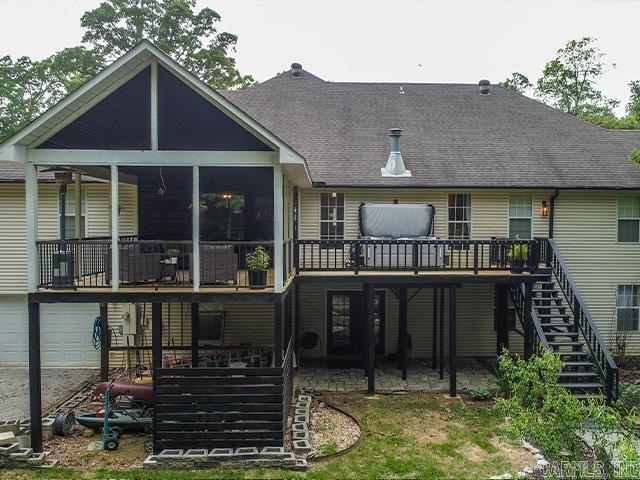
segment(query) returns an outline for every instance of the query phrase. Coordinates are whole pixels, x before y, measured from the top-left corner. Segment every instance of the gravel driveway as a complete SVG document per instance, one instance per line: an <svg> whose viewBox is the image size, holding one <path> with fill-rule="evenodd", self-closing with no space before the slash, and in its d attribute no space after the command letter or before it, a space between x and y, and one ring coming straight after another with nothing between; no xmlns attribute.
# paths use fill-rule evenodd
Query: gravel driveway
<svg viewBox="0 0 640 480"><path fill-rule="evenodd" d="M29 380L27 368L15 368L0 368L0 420L13 420L29 418ZM99 372L93 369L63 368L47 368L42 370L42 397L43 413L68 397Z"/></svg>

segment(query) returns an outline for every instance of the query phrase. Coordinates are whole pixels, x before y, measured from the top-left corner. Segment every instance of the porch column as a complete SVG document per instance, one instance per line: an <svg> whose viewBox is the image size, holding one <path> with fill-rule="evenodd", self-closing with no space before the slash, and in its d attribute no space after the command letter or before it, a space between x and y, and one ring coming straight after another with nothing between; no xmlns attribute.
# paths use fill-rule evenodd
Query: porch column
<svg viewBox="0 0 640 480"><path fill-rule="evenodd" d="M533 323L531 315L532 305L532 291L533 285L530 283L525 283L524 313L524 355L525 359L529 359L533 353L533 338L534 334L533 329Z"/></svg>
<svg viewBox="0 0 640 480"><path fill-rule="evenodd" d="M28 307L29 335L29 388L30 410L31 448L38 453L43 451L42 444L42 413L41 390L41 372L40 317L40 304L29 302Z"/></svg>
<svg viewBox="0 0 640 480"><path fill-rule="evenodd" d="M503 348L509 349L509 333L508 304L509 286L506 284L496 284L496 328L497 350L497 356L501 355Z"/></svg>
<svg viewBox="0 0 640 480"><path fill-rule="evenodd" d="M370 284L364 284L364 292L365 316L367 324L367 361L368 365L367 369L368 387L368 394L372 396L375 392L375 292L374 286Z"/></svg>
<svg viewBox="0 0 640 480"><path fill-rule="evenodd" d="M273 257L274 279L274 289L275 293L281 293L283 289L283 244L284 230L283 217L284 213L283 206L283 181L281 165L278 162L273 168L274 181L273 185L274 203L274 252Z"/></svg>
<svg viewBox="0 0 640 480"><path fill-rule="evenodd" d="M277 368L282 366L283 358L282 349L283 349L282 312L282 302L279 298L274 304L274 366Z"/></svg>
<svg viewBox="0 0 640 480"><path fill-rule="evenodd" d="M450 386L449 388L451 397L455 397L457 393L457 384L456 364L457 356L456 325L457 289L457 285L451 285L449 291L449 312L450 316L449 331L449 376Z"/></svg>
<svg viewBox="0 0 640 480"><path fill-rule="evenodd" d="M152 305L152 374L154 395L155 395L158 382L158 371L162 366L162 303L153 302ZM154 434L153 439L153 452L158 453L159 449L156 443L156 437ZM154 411L152 422L152 430L156 432L156 415Z"/></svg>
<svg viewBox="0 0 640 480"><path fill-rule="evenodd" d="M119 173L117 165L111 165L111 273L112 291L117 292L119 289L120 278L119 265L119 207Z"/></svg>
<svg viewBox="0 0 640 480"><path fill-rule="evenodd" d="M102 382L107 381L109 376L109 340L108 317L108 303L101 303L100 306L100 356L101 360L100 367L100 378Z"/></svg>
<svg viewBox="0 0 640 480"><path fill-rule="evenodd" d="M437 326L438 318L438 289L434 287L433 292L433 302L432 323L433 321L432 330L432 369L436 371L437 365L437 340L438 324Z"/></svg>
<svg viewBox="0 0 640 480"><path fill-rule="evenodd" d="M199 303L191 303L191 345L192 367L195 368L199 367L199 341L200 337L199 332Z"/></svg>
<svg viewBox="0 0 640 480"><path fill-rule="evenodd" d="M193 166L192 181L193 184L192 189L192 248L193 288L194 292L199 292L200 286L200 250L199 246L200 238L200 211L199 207L200 203L200 185L199 166L195 165Z"/></svg>
<svg viewBox="0 0 640 480"><path fill-rule="evenodd" d="M440 287L439 292L440 323L439 342L440 346L439 357L439 378L441 381L444 377L444 309L445 303L444 299L445 289Z"/></svg>
<svg viewBox="0 0 640 480"><path fill-rule="evenodd" d="M27 261L27 292L30 293L36 292L38 281L38 255L36 243L38 236L38 197L37 166L28 162L25 166L25 183L26 205L26 229Z"/></svg>
<svg viewBox="0 0 640 480"><path fill-rule="evenodd" d="M81 174L77 173L75 175L75 219L74 217L75 230L77 238L81 238L82 236L82 202ZM81 244L77 249L75 261L75 274L79 280L82 276L82 271L83 249Z"/></svg>
<svg viewBox="0 0 640 480"><path fill-rule="evenodd" d="M398 298L399 304L399 324L400 330L399 334L400 340L400 360L402 372L402 380L407 380L407 367L408 360L407 356L408 316L408 299L407 288L399 288L399 294Z"/></svg>

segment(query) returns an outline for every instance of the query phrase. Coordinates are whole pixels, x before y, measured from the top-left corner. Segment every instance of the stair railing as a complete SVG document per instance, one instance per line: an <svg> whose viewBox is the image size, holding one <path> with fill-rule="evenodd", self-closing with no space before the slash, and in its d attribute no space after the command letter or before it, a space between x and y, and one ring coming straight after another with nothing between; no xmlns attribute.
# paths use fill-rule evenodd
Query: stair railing
<svg viewBox="0 0 640 480"><path fill-rule="evenodd" d="M551 270L562 291L573 314L574 323L581 334L595 362L600 379L604 382L607 401L609 403L618 398L619 376L618 368L595 323L592 316L578 290L574 280L554 240L550 239L538 239L540 243L546 243L545 248L541 249L546 253L546 263Z"/></svg>
<svg viewBox="0 0 640 480"><path fill-rule="evenodd" d="M525 311L526 299L525 288L524 284L515 284L510 287L510 295L516 311L525 332L525 338L531 337L533 342L532 349L532 353L539 355L545 350L551 349L549 345L543 330L539 317L532 305L530 312L531 322L531 326L528 326ZM529 331L532 326L534 331ZM535 335L530 335L531 332Z"/></svg>

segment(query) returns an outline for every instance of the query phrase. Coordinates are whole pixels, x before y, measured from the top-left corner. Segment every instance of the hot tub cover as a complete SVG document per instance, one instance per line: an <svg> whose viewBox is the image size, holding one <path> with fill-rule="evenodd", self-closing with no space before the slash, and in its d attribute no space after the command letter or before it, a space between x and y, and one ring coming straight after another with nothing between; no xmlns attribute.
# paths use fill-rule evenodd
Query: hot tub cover
<svg viewBox="0 0 640 480"><path fill-rule="evenodd" d="M433 218L436 210L431 204L390 204L362 203L359 210L361 235L368 237L391 238L405 238L428 237L431 233Z"/></svg>

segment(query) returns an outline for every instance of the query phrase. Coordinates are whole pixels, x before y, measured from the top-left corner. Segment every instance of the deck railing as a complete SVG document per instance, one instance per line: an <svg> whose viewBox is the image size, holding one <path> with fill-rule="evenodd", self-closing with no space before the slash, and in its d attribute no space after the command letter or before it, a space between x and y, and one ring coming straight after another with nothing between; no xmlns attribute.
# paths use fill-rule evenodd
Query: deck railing
<svg viewBox="0 0 640 480"><path fill-rule="evenodd" d="M294 252L296 271L352 271L356 273L360 271L406 271L416 273L432 270L466 271L507 270L526 271L533 272L537 266L537 242L533 240L503 239L475 240L381 240L360 239L356 240L296 240Z"/></svg>
<svg viewBox="0 0 640 480"><path fill-rule="evenodd" d="M274 272L273 268L274 256L274 241L200 241L200 284L204 287L208 288L233 286L237 288L252 287L265 287L269 288L274 286ZM250 271L246 258L259 247L263 247L269 257L268 269L263 273Z"/></svg>
<svg viewBox="0 0 640 480"><path fill-rule="evenodd" d="M530 306L529 312L531 324L527 318L526 303L525 286L521 284L515 284L510 287L510 295L517 315L526 333L525 338L531 338L533 343L531 346L531 353L539 355L545 350L550 348L547 340L540 320L533 306Z"/></svg>
<svg viewBox="0 0 640 480"><path fill-rule="evenodd" d="M294 362L294 346L295 344L293 334L288 342L287 347L283 361L283 416L282 420L283 424L283 431L287 429L288 418L293 392Z"/></svg>
<svg viewBox="0 0 640 480"><path fill-rule="evenodd" d="M140 285L171 286L190 286L192 282L189 268L192 248L192 241L186 241L134 240L122 241L118 243L119 255L120 285L124 287ZM106 276L109 283L112 277L111 266L111 248L107 254Z"/></svg>

